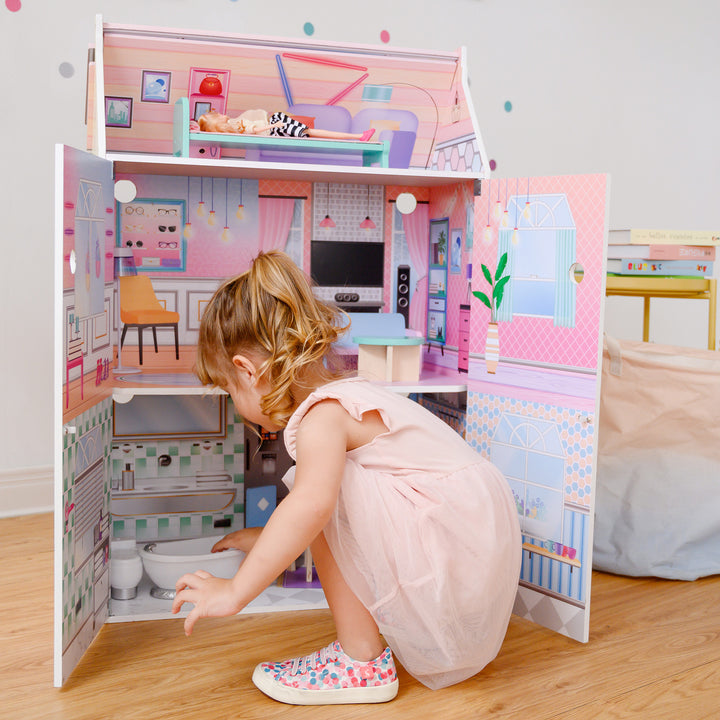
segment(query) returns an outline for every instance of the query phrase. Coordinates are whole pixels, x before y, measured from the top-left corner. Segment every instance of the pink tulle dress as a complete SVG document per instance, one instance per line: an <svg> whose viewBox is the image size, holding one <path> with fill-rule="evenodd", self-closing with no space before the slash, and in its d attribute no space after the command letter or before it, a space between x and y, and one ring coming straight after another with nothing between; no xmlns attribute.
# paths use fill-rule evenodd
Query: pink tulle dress
<svg viewBox="0 0 720 720"><path fill-rule="evenodd" d="M348 585L372 614L389 646L407 671L428 687L437 688L457 683L477 673L497 655L505 635L517 588L521 558L521 537L515 504L508 486L500 472L474 450L447 424L413 401L358 377L331 382L312 393L293 414L283 434L289 454L295 458L297 428L306 412L319 400L336 398L353 418L360 420L364 413L377 409L388 429L368 444L348 452L337 508L324 531L330 548ZM292 484L291 472L285 482Z"/></svg>

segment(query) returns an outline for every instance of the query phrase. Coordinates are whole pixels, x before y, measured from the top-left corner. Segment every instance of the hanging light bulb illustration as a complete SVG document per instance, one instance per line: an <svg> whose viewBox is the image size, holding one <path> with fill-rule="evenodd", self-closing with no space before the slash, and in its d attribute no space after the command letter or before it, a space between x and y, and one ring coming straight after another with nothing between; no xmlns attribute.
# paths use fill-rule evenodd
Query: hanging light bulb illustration
<svg viewBox="0 0 720 720"><path fill-rule="evenodd" d="M330 194L329 191L330 187L328 182L327 186L328 190L327 199L326 215L323 219L319 224L320 227L327 228L332 228L337 227L335 223L329 215L329 198Z"/></svg>
<svg viewBox="0 0 720 720"><path fill-rule="evenodd" d="M240 180L240 201L237 208L236 215L237 219L241 220L244 219L244 212L243 195L242 180Z"/></svg>
<svg viewBox="0 0 720 720"><path fill-rule="evenodd" d="M201 197L196 210L198 217L203 217L206 215L206 211L203 194L203 178L201 178Z"/></svg>
<svg viewBox="0 0 720 720"><path fill-rule="evenodd" d="M497 199L494 210L494 216L496 220L499 220L502 214L502 207L500 199L500 184L498 181L498 188Z"/></svg>
<svg viewBox="0 0 720 720"><path fill-rule="evenodd" d="M509 215L507 207L508 199L507 182L506 178L505 189L505 196L506 206L503 213L501 224L503 228L509 228Z"/></svg>
<svg viewBox="0 0 720 720"><path fill-rule="evenodd" d="M184 238L189 239L192 235L192 228L191 224L189 220L189 215L188 213L188 219L184 226L183 233ZM188 175L187 182L188 187L187 192L187 204L186 206L189 213L190 203L190 178Z"/></svg>
<svg viewBox="0 0 720 720"><path fill-rule="evenodd" d="M515 223L513 232L511 238L511 243L516 246L519 242L518 219L518 181L516 178L516 194L514 198L515 210Z"/></svg>
<svg viewBox="0 0 720 720"><path fill-rule="evenodd" d="M216 224L216 217L214 207L214 177L211 181L211 209L208 215L208 225L213 226Z"/></svg>
<svg viewBox="0 0 720 720"><path fill-rule="evenodd" d="M370 209L370 187L368 184L367 189L367 213L366 217L360 224L360 228L368 230L375 229L376 227L375 223L372 220L369 215Z"/></svg>
<svg viewBox="0 0 720 720"><path fill-rule="evenodd" d="M485 243L490 243L492 239L492 229L490 223L490 192L488 186L488 203L486 221L486 226L484 232L483 239Z"/></svg>
<svg viewBox="0 0 720 720"><path fill-rule="evenodd" d="M528 176L527 187L526 201L523 213L523 217L528 220L530 219L531 210L530 208L529 193L530 183L530 179Z"/></svg>
<svg viewBox="0 0 720 720"><path fill-rule="evenodd" d="M221 240L227 244L231 239L230 232L228 224L228 180L226 177L225 184L225 224L223 230L221 234Z"/></svg>

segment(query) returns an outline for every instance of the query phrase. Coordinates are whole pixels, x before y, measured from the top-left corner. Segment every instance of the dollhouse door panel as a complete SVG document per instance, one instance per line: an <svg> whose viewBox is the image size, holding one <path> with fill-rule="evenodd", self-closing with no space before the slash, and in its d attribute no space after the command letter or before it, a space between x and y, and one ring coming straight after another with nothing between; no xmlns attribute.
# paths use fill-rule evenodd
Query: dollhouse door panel
<svg viewBox="0 0 720 720"><path fill-rule="evenodd" d="M104 296L106 287L112 280L112 269L104 258L113 245L115 209L111 163L88 153L64 146L56 146L55 237L54 458L54 545L54 685L59 686L65 682L107 618L110 587L109 574L109 463L111 447L111 403L106 376L113 350L112 343L95 343L95 320L106 312Z"/></svg>
<svg viewBox="0 0 720 720"><path fill-rule="evenodd" d="M501 470L507 481L514 498L522 533L523 555L520 582L513 612L582 642L588 639L589 617L588 613L592 562L591 528L593 459L595 442L593 417L585 401L555 398L541 403L522 392L515 395L469 391L466 439Z"/></svg>

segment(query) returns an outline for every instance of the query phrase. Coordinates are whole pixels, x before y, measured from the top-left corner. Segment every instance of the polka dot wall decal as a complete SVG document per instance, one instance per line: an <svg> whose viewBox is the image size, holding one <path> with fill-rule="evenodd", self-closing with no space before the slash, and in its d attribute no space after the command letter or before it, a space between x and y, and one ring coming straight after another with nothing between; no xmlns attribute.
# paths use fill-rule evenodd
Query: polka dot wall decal
<svg viewBox="0 0 720 720"><path fill-rule="evenodd" d="M69 78L73 76L75 71L73 65L68 62L64 62L60 64L58 69L61 76L65 78Z"/></svg>
<svg viewBox="0 0 720 720"><path fill-rule="evenodd" d="M512 110L512 104L510 101L506 101L504 104L504 108L506 112L511 112Z"/></svg>
<svg viewBox="0 0 720 720"><path fill-rule="evenodd" d="M496 161L494 159L490 159L492 160L489 160L489 166L491 171L493 171L496 169L497 165Z"/></svg>
<svg viewBox="0 0 720 720"><path fill-rule="evenodd" d="M21 9L22 5L21 0L5 0L5 5L8 10L12 12L17 12Z"/></svg>
<svg viewBox="0 0 720 720"><path fill-rule="evenodd" d="M380 38L383 43L388 43L390 40L390 35L388 31L387 30L383 30L380 34Z"/></svg>
<svg viewBox="0 0 720 720"><path fill-rule="evenodd" d="M314 34L315 29L313 24L309 22L306 22L303 27L303 30L306 35L310 36Z"/></svg>

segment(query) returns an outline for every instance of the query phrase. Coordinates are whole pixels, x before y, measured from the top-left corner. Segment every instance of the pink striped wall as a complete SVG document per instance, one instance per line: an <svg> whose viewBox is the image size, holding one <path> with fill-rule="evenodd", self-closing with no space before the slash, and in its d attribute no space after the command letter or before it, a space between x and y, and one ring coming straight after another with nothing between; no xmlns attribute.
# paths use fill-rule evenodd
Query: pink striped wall
<svg viewBox="0 0 720 720"><path fill-rule="evenodd" d="M104 42L104 60L105 96L133 97L132 128L107 128L107 150L149 153L171 153L172 111L176 99L187 94L190 67L213 68L230 71L227 112L234 115L251 108L262 108L270 111L286 108L287 104L275 56L283 54L283 46L267 47L174 39L132 36L106 31ZM420 124L411 166L424 167L434 141L445 141L475 132L467 110L467 100L460 95L462 113L460 122L451 122L450 109L455 100L459 70L456 62L440 57L433 59L365 54L359 48L353 52L332 51L319 44L316 49L294 53L347 63L366 70L342 68L284 58L282 62L294 102L324 104L367 72L368 77L338 102L353 115L365 107L408 109L417 115ZM145 102L140 100L143 70L171 72L169 103ZM393 85L391 103L362 102L363 84ZM385 53L394 51L382 48Z"/></svg>

